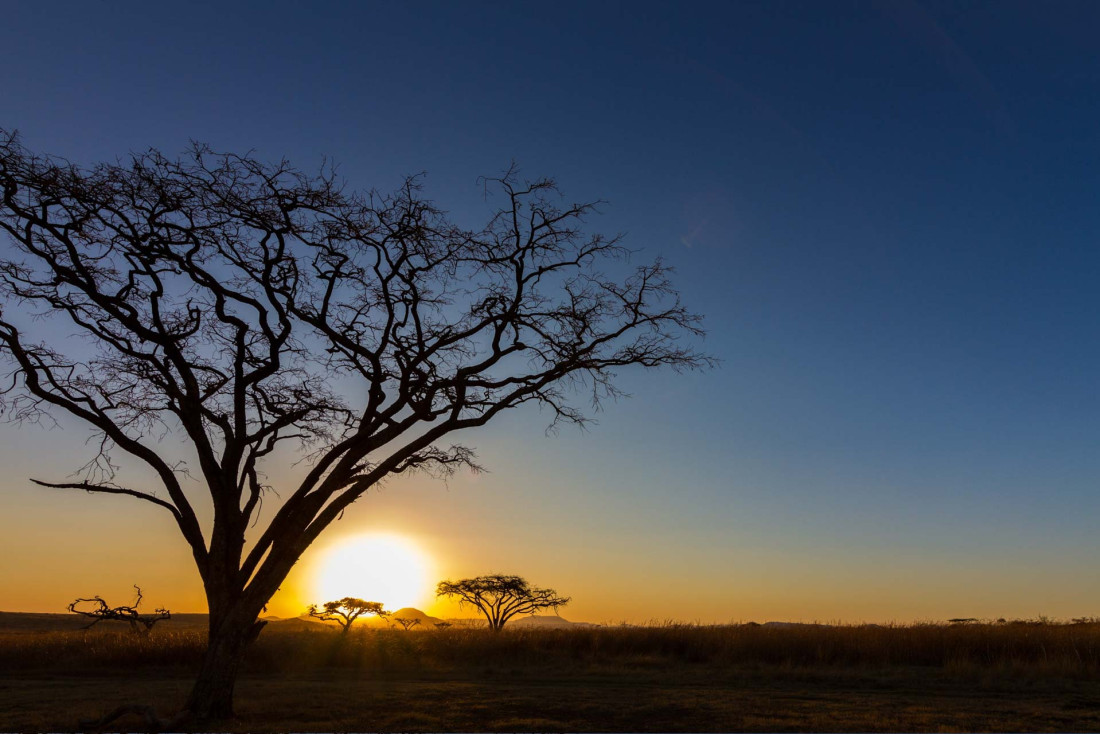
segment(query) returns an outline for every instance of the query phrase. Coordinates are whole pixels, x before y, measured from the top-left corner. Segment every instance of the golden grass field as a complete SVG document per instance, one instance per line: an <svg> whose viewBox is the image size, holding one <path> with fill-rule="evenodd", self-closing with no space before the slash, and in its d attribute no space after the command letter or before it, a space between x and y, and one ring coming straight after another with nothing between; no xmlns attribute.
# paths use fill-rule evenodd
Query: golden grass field
<svg viewBox="0 0 1100 734"><path fill-rule="evenodd" d="M223 731L934 731L1100 731L1100 624L1009 623L1005 624L792 627L665 625L508 630L496 635L481 629L354 630L348 635L297 620L270 624L250 650L237 691L237 719L202 728ZM74 730L79 720L97 717L123 703L153 704L162 715L173 712L184 700L205 642L199 615L165 622L144 638L119 629L74 630L71 617L0 614L0 730ZM142 726L137 718L115 722L113 731Z"/></svg>

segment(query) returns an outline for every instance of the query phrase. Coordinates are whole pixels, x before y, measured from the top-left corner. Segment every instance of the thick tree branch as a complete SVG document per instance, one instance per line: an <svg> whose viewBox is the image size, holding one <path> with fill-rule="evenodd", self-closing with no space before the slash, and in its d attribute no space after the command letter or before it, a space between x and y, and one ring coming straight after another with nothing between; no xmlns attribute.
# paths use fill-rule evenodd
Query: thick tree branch
<svg viewBox="0 0 1100 734"><path fill-rule="evenodd" d="M96 484L88 482L58 483L48 482L31 478L30 481L40 486L58 489L76 489L91 493L119 494L135 497L152 503L167 509L179 523L182 519L179 510L169 502L144 492L106 484Z"/></svg>

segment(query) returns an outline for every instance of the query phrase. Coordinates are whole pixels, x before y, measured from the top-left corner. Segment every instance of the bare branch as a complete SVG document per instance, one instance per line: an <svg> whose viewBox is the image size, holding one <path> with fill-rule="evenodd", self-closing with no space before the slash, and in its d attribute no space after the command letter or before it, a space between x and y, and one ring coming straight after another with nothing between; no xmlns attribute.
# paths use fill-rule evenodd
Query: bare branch
<svg viewBox="0 0 1100 734"><path fill-rule="evenodd" d="M59 489L77 489L92 493L99 493L116 494L132 496L153 503L170 511L179 520L179 512L175 506L164 500L143 492L105 484L93 484L88 482L62 483L53 483L31 478L30 481L40 486Z"/></svg>
<svg viewBox="0 0 1100 734"><path fill-rule="evenodd" d="M136 600L132 605L123 605L111 608L104 599L98 596L90 598L78 598L68 605L68 611L93 619L82 629L87 629L103 621L124 621L129 624L133 633L148 634L157 622L170 619L171 615L169 610L161 608L156 609L153 615L142 615L138 610L143 597L140 587L135 584ZM82 605L92 604L92 608L78 608Z"/></svg>

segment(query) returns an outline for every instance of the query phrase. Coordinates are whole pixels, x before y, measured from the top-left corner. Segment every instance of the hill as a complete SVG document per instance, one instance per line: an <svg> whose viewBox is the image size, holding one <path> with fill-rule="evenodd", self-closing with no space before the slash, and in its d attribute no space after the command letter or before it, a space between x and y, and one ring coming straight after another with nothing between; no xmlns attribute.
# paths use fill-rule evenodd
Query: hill
<svg viewBox="0 0 1100 734"><path fill-rule="evenodd" d="M395 611L389 616L392 618L401 618L418 620L421 627L430 628L444 621L440 618L435 617L428 615L420 610L410 607L405 607Z"/></svg>

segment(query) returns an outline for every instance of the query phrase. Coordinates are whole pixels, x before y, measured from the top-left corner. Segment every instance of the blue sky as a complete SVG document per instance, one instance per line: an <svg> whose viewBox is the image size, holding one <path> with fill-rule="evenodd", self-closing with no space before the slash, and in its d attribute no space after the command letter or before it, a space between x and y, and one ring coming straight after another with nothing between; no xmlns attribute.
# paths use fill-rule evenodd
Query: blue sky
<svg viewBox="0 0 1100 734"><path fill-rule="evenodd" d="M427 191L461 222L474 224L486 214L475 179L517 162L529 175L553 175L570 198L609 201L593 228L624 233L643 259L660 254L675 266L686 303L706 316L707 346L723 366L704 375L624 374L632 399L608 406L591 432L543 438L544 415L521 413L483 431L475 441L493 473L450 483L396 485L347 522L367 529L393 521L451 558L454 574L475 574L493 558L432 513L462 513L474 537L498 531L494 516L538 511L544 528L492 537L514 549L518 564L574 589L580 617L871 618L1096 614L1100 588L1089 573L1100 550L1092 529L1100 506L1100 338L1098 218L1100 59L1095 53L1096 3L920 2L901 2L213 4L160 5L97 2L11 5L0 33L0 127L20 129L25 145L87 164L153 146L179 152L190 138L314 169L327 155L354 188L393 188L405 174L427 171ZM4 525L32 526L91 506L29 490L15 470L0 501ZM678 597L628 604L606 590L608 576L642 579L645 568ZM6 428L9 446L33 447L57 439Z"/></svg>

